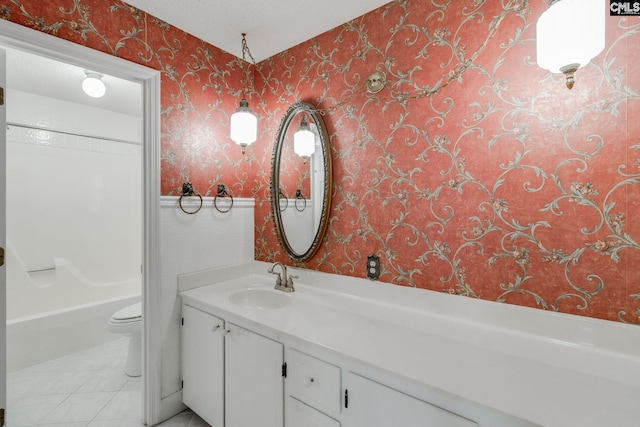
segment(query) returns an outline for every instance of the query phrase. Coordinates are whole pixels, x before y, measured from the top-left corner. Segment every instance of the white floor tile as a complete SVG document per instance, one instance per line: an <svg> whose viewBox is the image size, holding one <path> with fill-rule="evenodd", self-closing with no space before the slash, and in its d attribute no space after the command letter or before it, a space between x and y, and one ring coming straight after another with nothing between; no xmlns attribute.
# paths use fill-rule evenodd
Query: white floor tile
<svg viewBox="0 0 640 427"><path fill-rule="evenodd" d="M122 369L105 369L97 372L81 386L77 390L79 393L90 392L120 391L123 387L128 382L129 378L123 371Z"/></svg>
<svg viewBox="0 0 640 427"><path fill-rule="evenodd" d="M84 421L88 422L94 419L96 416L115 395L113 392L99 392L97 393L83 393L71 395L47 416L47 421L56 422L77 422Z"/></svg>
<svg viewBox="0 0 640 427"><path fill-rule="evenodd" d="M123 338L112 342L9 374L7 378L7 427L144 427L141 421L142 405L142 377L131 378L124 374L128 344L128 338ZM204 421L188 409L156 427L210 427Z"/></svg>
<svg viewBox="0 0 640 427"><path fill-rule="evenodd" d="M87 423L87 427L142 427L143 425L139 419L133 419L129 420L111 420L93 421L88 424Z"/></svg>
<svg viewBox="0 0 640 427"><path fill-rule="evenodd" d="M60 423L47 423L46 421L43 423L39 423L34 426L37 427L84 427L86 423L84 422L76 422L66 423L68 422Z"/></svg>
<svg viewBox="0 0 640 427"><path fill-rule="evenodd" d="M141 420L142 416L141 393L138 391L120 391L108 403L94 418L96 421L103 420L134 419Z"/></svg>
<svg viewBox="0 0 640 427"><path fill-rule="evenodd" d="M63 395L58 395L36 396L26 397L16 404L11 406L7 412L7 420L6 424L13 427L26 426L32 426L37 422L43 419L69 397L65 393Z"/></svg>

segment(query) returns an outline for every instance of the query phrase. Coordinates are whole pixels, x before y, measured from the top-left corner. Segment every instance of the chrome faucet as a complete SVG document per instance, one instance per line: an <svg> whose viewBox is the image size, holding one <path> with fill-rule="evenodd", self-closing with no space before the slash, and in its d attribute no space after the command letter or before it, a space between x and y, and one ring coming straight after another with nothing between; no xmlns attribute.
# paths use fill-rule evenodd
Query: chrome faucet
<svg viewBox="0 0 640 427"><path fill-rule="evenodd" d="M268 269L268 273L277 275L275 289L280 290L286 292L294 292L294 288L293 279L298 277L287 274L287 267L280 262L276 262ZM280 266L282 270L282 275L278 272L274 271L275 266Z"/></svg>

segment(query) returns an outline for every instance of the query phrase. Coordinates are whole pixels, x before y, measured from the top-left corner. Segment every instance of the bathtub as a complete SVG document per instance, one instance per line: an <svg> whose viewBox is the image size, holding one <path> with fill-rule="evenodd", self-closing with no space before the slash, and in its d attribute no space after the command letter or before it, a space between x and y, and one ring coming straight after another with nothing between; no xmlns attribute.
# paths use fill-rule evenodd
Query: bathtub
<svg viewBox="0 0 640 427"><path fill-rule="evenodd" d="M7 371L11 372L117 339L122 336L107 332L106 326L111 315L121 308L141 300L141 276L126 278L109 282L99 282L80 271L71 261L64 258L54 258L52 267L36 271L28 271L17 252L12 250L8 241L7 261Z"/></svg>
<svg viewBox="0 0 640 427"><path fill-rule="evenodd" d="M122 338L122 336L109 333L106 329L107 322L113 313L126 306L140 301L140 295L134 295L66 308L37 315L14 319L7 322L7 372L12 372L18 370L81 350Z"/></svg>

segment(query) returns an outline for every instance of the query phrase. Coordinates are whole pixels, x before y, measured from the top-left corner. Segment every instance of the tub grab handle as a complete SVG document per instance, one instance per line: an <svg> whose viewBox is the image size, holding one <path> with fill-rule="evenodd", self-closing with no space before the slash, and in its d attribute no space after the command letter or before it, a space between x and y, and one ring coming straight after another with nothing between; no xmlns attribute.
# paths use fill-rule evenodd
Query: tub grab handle
<svg viewBox="0 0 640 427"><path fill-rule="evenodd" d="M29 270L28 269L27 273L34 273L47 271L51 271L56 270L56 266L51 267L39 269Z"/></svg>
<svg viewBox="0 0 640 427"><path fill-rule="evenodd" d="M193 185L189 182L184 182L182 188L182 193L179 199L179 206L182 211L187 214L194 214L198 212L202 208L203 204L203 199L199 192L193 188ZM192 211L188 211L183 207L182 203L183 197L195 197L196 195L199 199L199 205L196 209Z"/></svg>

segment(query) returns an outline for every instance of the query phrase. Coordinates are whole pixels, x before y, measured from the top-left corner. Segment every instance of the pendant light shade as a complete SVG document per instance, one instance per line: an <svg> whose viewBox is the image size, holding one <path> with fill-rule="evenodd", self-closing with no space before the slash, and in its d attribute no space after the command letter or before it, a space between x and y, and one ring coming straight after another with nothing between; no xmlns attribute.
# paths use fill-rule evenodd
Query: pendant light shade
<svg viewBox="0 0 640 427"><path fill-rule="evenodd" d="M315 135L310 129L306 117L303 117L300 127L294 134L294 151L298 156L302 157L304 162L312 155L314 154L315 150Z"/></svg>
<svg viewBox="0 0 640 427"><path fill-rule="evenodd" d="M245 98L243 98L238 109L231 115L230 124L230 137L234 142L242 147L242 153L244 154L247 146L252 144L257 138L257 116L250 110L248 102Z"/></svg>
<svg viewBox="0 0 640 427"><path fill-rule="evenodd" d="M537 62L540 67L555 73L564 73L567 78L566 84L569 89L574 85L574 73L578 68L587 64L604 49L605 41L605 9L603 0L551 0L549 8L541 15L537 22Z"/></svg>

